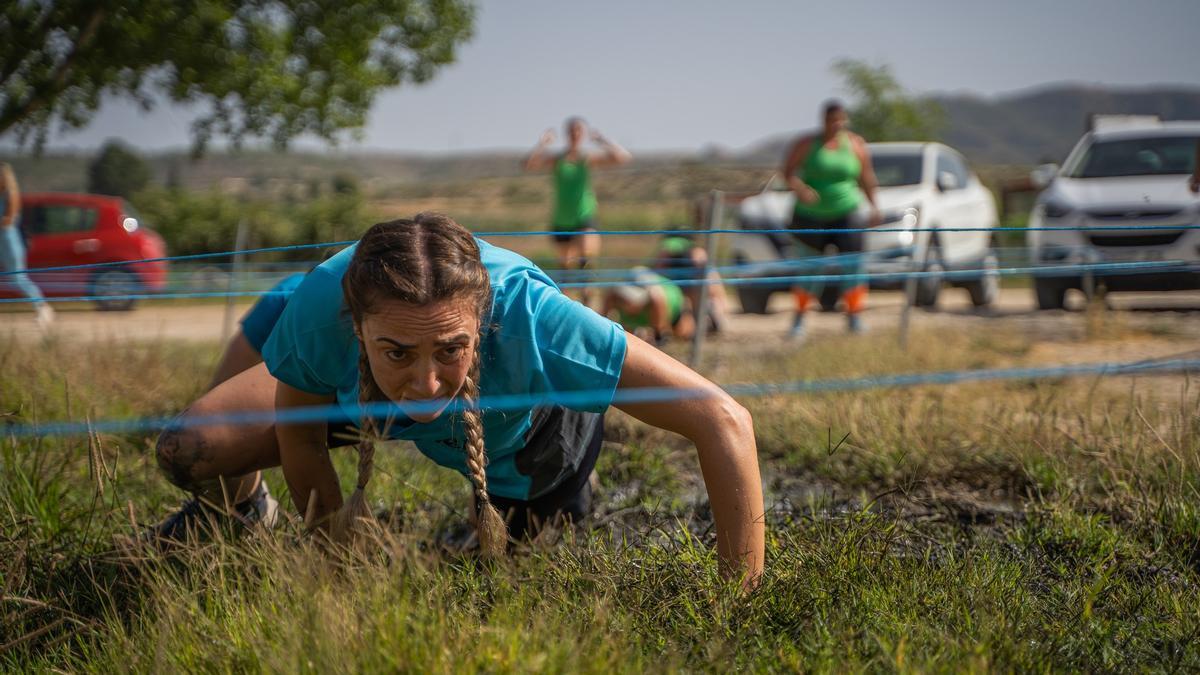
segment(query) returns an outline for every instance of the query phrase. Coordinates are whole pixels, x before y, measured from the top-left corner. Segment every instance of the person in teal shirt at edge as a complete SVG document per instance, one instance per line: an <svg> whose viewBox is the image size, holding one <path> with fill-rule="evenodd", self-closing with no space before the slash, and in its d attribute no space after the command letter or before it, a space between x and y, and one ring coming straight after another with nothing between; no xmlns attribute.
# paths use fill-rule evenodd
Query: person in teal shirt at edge
<svg viewBox="0 0 1200 675"><path fill-rule="evenodd" d="M9 287L29 299L36 314L38 325L44 331L48 330L54 318L54 311L46 301L40 289L30 278L26 271L27 253L20 229L21 207L20 192L15 175L10 165L6 163L0 163L0 271L5 273L0 279L0 288Z"/></svg>
<svg viewBox="0 0 1200 675"><path fill-rule="evenodd" d="M591 170L595 168L618 166L629 162L633 159L629 152L594 129L590 131L590 139L601 148L601 153L587 153L582 146L589 133L588 124L578 116L567 119L564 126L568 145L560 154L548 153L548 147L556 141L554 129L546 130L524 164L525 171L551 170L555 196L551 225L552 236L556 245L559 267L564 270L583 269L600 253L600 237L595 234L597 202L591 180ZM584 304L590 303L591 292L585 287L581 292L581 299Z"/></svg>
<svg viewBox="0 0 1200 675"><path fill-rule="evenodd" d="M311 271L293 292L263 348L264 360L205 393L160 434L156 447L158 461L169 480L195 497L146 535L150 541L165 545L185 537L201 523L222 515L247 523L271 524L276 510L260 470L281 465L294 504L309 526L342 541L370 516L363 494L373 465L375 435L409 439L431 460L461 472L473 485L478 541L485 555L501 555L510 539L536 535L539 523L582 520L591 509L590 475L602 442L602 416L618 390L674 388L707 392L674 400L616 403L617 407L643 422L681 434L695 443L709 494L723 570L752 588L763 570L764 509L752 421L747 411L716 385L562 293L542 270L516 254L480 241L447 216L420 213L413 218L376 224L356 243ZM333 404L342 411L336 421L194 425L188 420L255 411L278 411ZM360 454L358 486L345 504L329 454L330 447L356 443ZM548 401L519 410L475 408L472 403L497 396L539 397L574 391L592 392L592 399L563 405ZM390 407L387 419L358 418L359 401ZM355 442L345 440L353 424L364 430Z"/></svg>
<svg viewBox="0 0 1200 675"><path fill-rule="evenodd" d="M799 250L809 256L822 255L828 247L836 249L837 271L851 275L850 279L841 284L841 299L845 307L849 331L858 333L864 329L860 314L866 307L867 281L861 277L864 268L862 232L820 233L805 230L852 229L863 227L852 218L865 197L870 205L869 227L875 227L882 222L875 198L877 184L866 142L862 137L848 130L849 116L841 102L833 100L823 104L823 127L819 133L803 136L792 143L781 171L796 199L791 227ZM796 341L805 337L804 316L814 300L820 297L822 284L811 283L795 285L796 312L789 336Z"/></svg>

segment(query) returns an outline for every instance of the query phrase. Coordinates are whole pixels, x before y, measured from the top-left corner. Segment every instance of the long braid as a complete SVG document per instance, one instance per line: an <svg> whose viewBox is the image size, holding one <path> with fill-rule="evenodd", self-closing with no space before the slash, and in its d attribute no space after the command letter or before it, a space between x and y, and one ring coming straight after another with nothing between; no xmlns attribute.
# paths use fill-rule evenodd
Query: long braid
<svg viewBox="0 0 1200 675"><path fill-rule="evenodd" d="M419 306L446 301L466 301L477 311L483 326L490 314L492 295L489 273L482 261L479 245L471 233L450 218L436 214L422 213L409 220L399 220L376 224L365 233L358 245L342 279L343 295L355 327L360 331L365 317L374 312L381 301L388 300ZM466 441L466 463L480 509L476 523L482 550L487 555L502 555L507 548L507 527L492 503L487 492L485 443L481 415L478 410L467 410L461 415ZM356 490L338 515L334 529L335 533L347 533L358 518L369 517L363 493L373 468L375 429L371 420L364 416L361 427L364 434L359 443L359 476ZM360 341L359 373L360 402L388 400L375 381L366 356L367 351ZM477 344L471 367L460 393L469 408L478 403L480 364Z"/></svg>
<svg viewBox="0 0 1200 675"><path fill-rule="evenodd" d="M487 461L482 421L480 411L474 407L479 398L478 378L480 373L479 350L477 345L471 367L462 389L462 397L465 405L462 416L466 441L466 462L479 508L476 529L482 552L487 556L496 557L503 556L507 548L508 536L506 523L490 500L485 469Z"/></svg>
<svg viewBox="0 0 1200 675"><path fill-rule="evenodd" d="M360 342L358 365L359 375L359 402L361 410L359 436L357 451L359 455L356 486L350 497L333 519L331 535L335 541L347 541L353 536L355 525L364 520L369 520L372 516L365 497L365 488L372 475L375 450L375 441L378 434L374 418L366 412L370 403L381 399L378 386L371 372L365 348Z"/></svg>

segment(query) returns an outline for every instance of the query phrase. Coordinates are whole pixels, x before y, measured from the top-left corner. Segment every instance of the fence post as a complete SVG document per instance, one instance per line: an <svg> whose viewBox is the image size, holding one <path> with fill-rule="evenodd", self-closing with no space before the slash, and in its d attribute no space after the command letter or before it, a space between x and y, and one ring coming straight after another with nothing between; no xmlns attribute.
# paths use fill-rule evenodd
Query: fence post
<svg viewBox="0 0 1200 675"><path fill-rule="evenodd" d="M234 318L234 298L232 294L236 282L240 280L243 263L241 252L245 249L248 232L245 217L239 220L237 226L231 266L227 284L226 302L221 335L223 345L229 341Z"/></svg>
<svg viewBox="0 0 1200 675"><path fill-rule="evenodd" d="M707 331L708 323L709 285L708 280L713 269L714 251L714 243L715 239L711 231L720 226L723 219L724 197L723 192L719 190L712 190L710 197L710 205L708 215L704 245L706 256L706 264L702 272L698 304L695 310L696 324L692 342L692 349L689 361L689 365L694 368L698 365Z"/></svg>
<svg viewBox="0 0 1200 675"><path fill-rule="evenodd" d="M898 342L901 350L907 350L912 308L915 304L918 279L911 272L923 271L927 268L932 247L931 242L934 233L931 231L927 233L927 237L919 269L916 265L915 255L910 257L911 264L910 269L910 275L905 282L905 303L902 309L898 334Z"/></svg>

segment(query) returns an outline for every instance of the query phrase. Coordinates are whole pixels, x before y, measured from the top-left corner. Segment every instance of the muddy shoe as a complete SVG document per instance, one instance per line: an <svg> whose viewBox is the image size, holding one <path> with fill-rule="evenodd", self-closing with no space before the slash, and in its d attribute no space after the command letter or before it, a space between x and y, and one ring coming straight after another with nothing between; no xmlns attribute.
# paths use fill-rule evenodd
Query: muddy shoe
<svg viewBox="0 0 1200 675"><path fill-rule="evenodd" d="M807 337L806 327L803 314L798 313L794 316L791 328L787 334L787 339L794 343L801 343L805 341Z"/></svg>
<svg viewBox="0 0 1200 675"><path fill-rule="evenodd" d="M264 480L252 495L228 512L196 497L186 500L181 508L156 525L148 529L142 536L143 543L161 546L184 542L193 537L199 536L217 527L230 526L237 533L257 527L269 529L273 527L278 517L278 503L270 494Z"/></svg>

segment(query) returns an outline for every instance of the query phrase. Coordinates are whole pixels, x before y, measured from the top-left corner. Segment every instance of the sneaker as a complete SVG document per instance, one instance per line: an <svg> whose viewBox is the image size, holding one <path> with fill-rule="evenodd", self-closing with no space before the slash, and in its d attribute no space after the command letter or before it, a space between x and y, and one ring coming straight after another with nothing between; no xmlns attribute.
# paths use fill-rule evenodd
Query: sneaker
<svg viewBox="0 0 1200 675"><path fill-rule="evenodd" d="M223 525L232 525L239 532L258 527L269 529L274 526L278 518L278 503L270 494L265 481L260 481L259 486L249 498L236 505L228 512L196 497L186 500L179 509L145 532L142 538L145 543L181 543L201 533Z"/></svg>
<svg viewBox="0 0 1200 675"><path fill-rule="evenodd" d="M795 342L800 342L804 341L807 335L804 319L804 314L797 313L794 318L792 326L788 334L788 340Z"/></svg>
<svg viewBox="0 0 1200 675"><path fill-rule="evenodd" d="M36 305L35 311L36 313L36 321L39 327L43 332L48 330L54 319L55 313L53 309L48 303L43 302Z"/></svg>
<svg viewBox="0 0 1200 675"><path fill-rule="evenodd" d="M856 313L847 315L847 327L849 332L853 334L861 334L866 331L866 327L859 314Z"/></svg>

